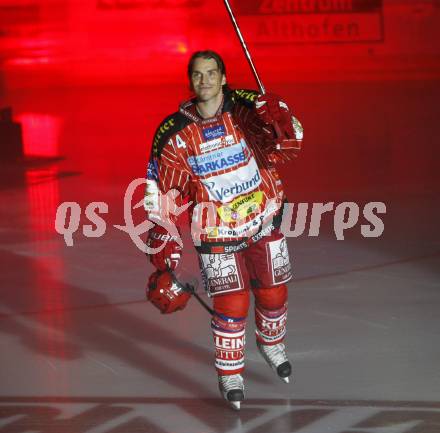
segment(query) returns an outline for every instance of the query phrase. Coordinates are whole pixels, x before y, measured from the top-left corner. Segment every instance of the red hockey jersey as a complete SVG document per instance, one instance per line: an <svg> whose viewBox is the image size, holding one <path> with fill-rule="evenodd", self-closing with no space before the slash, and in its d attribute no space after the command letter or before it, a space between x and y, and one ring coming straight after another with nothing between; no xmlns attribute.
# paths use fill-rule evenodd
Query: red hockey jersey
<svg viewBox="0 0 440 433"><path fill-rule="evenodd" d="M264 152L265 143L261 130L263 126L254 111L254 101L259 94L253 91L236 90L226 91L217 115L209 119L202 119L197 113L194 99L180 105L179 111L167 117L156 130L147 175L147 184L144 206L149 216L161 214L163 203L159 197L174 189L180 193L176 204L182 204L184 199L188 197L193 240L199 252L233 252L242 249L280 224L282 207L285 197L281 181L275 168ZM298 142L302 139L302 129L297 131ZM171 221L175 222L175 216L169 215Z"/></svg>

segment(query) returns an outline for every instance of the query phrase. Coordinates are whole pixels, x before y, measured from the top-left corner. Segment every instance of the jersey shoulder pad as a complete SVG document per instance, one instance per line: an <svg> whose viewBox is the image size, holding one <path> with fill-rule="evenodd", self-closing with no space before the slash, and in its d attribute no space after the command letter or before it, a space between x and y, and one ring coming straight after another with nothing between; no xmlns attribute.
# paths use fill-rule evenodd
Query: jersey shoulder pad
<svg viewBox="0 0 440 433"><path fill-rule="evenodd" d="M232 93L232 98L234 102L239 104L244 105L249 108L253 108L255 103L256 98L259 96L259 92L254 90L242 89L234 89Z"/></svg>
<svg viewBox="0 0 440 433"><path fill-rule="evenodd" d="M182 129L189 123L181 113L177 112L166 117L161 123L157 129L154 135L152 152L154 156L159 157L165 145L171 136L178 132Z"/></svg>

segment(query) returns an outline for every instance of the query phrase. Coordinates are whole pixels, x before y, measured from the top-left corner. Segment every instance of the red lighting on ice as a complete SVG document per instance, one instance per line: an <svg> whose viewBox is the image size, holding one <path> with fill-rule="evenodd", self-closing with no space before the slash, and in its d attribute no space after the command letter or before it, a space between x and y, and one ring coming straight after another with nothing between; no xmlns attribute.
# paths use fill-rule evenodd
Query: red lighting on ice
<svg viewBox="0 0 440 433"><path fill-rule="evenodd" d="M22 124L23 136L23 146L25 156L40 156L44 157L57 156L59 153L59 138L61 127L61 118L52 115L35 113L24 113L20 115L15 119Z"/></svg>

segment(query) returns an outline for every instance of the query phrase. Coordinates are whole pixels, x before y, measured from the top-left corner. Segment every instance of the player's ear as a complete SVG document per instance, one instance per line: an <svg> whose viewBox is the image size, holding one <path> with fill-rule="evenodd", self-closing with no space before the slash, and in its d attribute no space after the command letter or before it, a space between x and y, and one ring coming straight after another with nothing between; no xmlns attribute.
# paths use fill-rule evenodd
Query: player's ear
<svg viewBox="0 0 440 433"><path fill-rule="evenodd" d="M226 76L227 75L223 74L222 79L222 83L220 84L225 85L226 83Z"/></svg>

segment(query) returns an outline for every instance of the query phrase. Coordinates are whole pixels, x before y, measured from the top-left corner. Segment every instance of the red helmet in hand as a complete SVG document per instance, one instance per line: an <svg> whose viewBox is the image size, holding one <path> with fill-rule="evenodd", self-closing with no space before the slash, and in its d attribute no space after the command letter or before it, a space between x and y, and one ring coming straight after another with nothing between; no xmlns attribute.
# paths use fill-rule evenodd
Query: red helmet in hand
<svg viewBox="0 0 440 433"><path fill-rule="evenodd" d="M176 311L184 309L191 295L179 281L175 277L170 271L156 271L149 278L147 290L147 299L151 302L164 314L172 313Z"/></svg>

